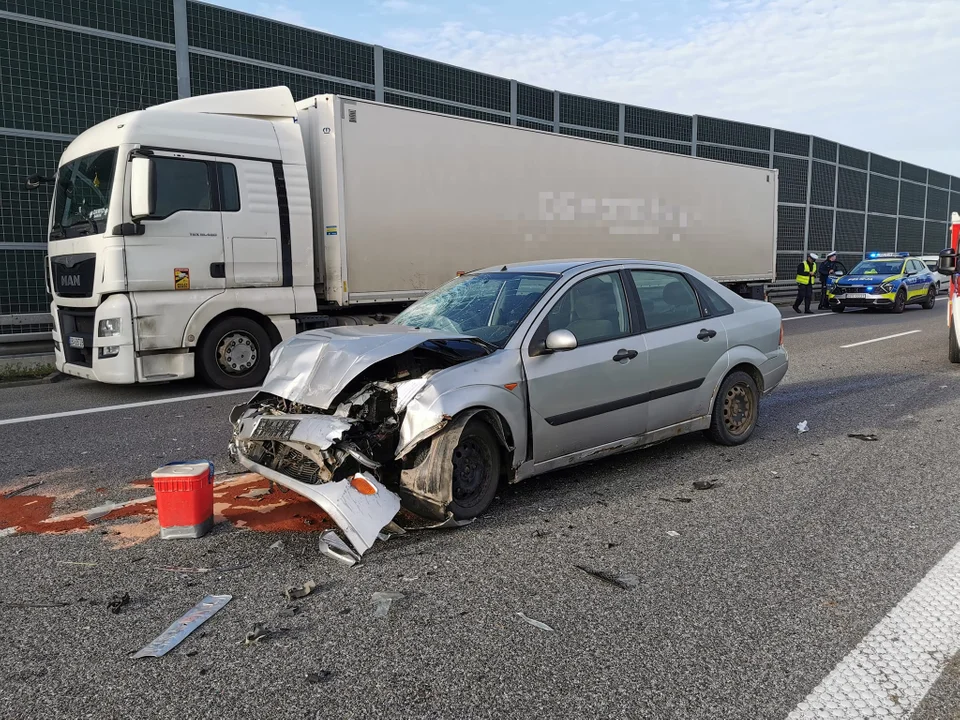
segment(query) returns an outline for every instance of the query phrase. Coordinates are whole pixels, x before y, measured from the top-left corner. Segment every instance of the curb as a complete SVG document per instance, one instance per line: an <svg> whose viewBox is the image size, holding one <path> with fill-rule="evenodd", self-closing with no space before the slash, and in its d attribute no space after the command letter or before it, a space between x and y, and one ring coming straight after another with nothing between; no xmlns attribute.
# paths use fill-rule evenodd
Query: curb
<svg viewBox="0 0 960 720"><path fill-rule="evenodd" d="M70 377L58 371L55 371L43 377L0 382L0 389L23 387L44 384L50 384L57 383Z"/></svg>

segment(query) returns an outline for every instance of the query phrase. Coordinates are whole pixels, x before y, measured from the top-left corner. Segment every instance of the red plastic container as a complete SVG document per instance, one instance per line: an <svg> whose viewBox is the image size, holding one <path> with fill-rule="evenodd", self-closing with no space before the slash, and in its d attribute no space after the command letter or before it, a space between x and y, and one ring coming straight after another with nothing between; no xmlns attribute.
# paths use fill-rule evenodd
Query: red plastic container
<svg viewBox="0 0 960 720"><path fill-rule="evenodd" d="M155 470L152 474L156 495L159 521L162 539L200 538L213 527L213 464L207 460L183 463L173 463Z"/></svg>

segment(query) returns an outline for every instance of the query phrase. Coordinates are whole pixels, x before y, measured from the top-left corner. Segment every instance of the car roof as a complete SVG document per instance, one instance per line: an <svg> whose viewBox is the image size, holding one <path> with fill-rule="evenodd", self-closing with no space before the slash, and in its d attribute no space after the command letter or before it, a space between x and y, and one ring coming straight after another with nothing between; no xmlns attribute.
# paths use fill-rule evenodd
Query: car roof
<svg viewBox="0 0 960 720"><path fill-rule="evenodd" d="M517 272L535 272L557 274L563 274L588 269L619 265L625 263L638 264L682 270L687 270L684 266L673 263L625 258L589 258L585 259L564 259L520 262L494 266L472 271L477 273L510 271Z"/></svg>

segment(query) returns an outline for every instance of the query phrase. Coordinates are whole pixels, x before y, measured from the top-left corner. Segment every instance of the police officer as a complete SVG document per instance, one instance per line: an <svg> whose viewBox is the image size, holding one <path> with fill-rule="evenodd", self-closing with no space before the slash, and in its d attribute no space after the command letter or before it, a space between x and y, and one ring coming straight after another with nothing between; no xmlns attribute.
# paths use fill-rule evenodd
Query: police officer
<svg viewBox="0 0 960 720"><path fill-rule="evenodd" d="M804 312L807 314L813 314L810 308L813 296L813 286L815 282L817 274L817 268L816 261L819 259L816 253L810 252L805 260L798 264L796 280L798 288L797 297L793 307L796 312L800 314L800 303L804 303Z"/></svg>
<svg viewBox="0 0 960 720"><path fill-rule="evenodd" d="M843 274L847 274L847 270L843 263L837 260L837 253L833 251L826 256L826 260L818 266L821 284L821 291L818 309L827 309L829 306L826 295L827 279L834 271L842 271Z"/></svg>

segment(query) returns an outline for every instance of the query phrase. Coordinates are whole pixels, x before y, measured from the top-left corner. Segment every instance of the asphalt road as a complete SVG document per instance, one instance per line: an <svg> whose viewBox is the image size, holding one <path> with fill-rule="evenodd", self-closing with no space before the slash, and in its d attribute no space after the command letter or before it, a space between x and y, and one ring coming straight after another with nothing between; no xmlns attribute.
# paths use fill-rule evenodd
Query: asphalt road
<svg viewBox="0 0 960 720"><path fill-rule="evenodd" d="M101 531L0 537L0 615L6 635L0 653L0 718L97 718L378 718L785 718L960 539L960 490L951 458L960 406L959 367L947 363L944 304L932 311L910 308L901 316L855 312L812 317L788 315L784 333L792 364L784 385L762 403L760 428L748 444L723 450L694 435L652 449L541 477L502 491L489 516L461 530L414 533L376 545L358 568L346 569L318 554L316 532L263 533L222 525L201 541L162 542L156 537L118 550ZM72 380L55 385L0 390L0 420L183 396L174 402L0 425L0 491L42 479L60 514L136 496L129 485L169 459L213 458L219 472L235 471L226 458L227 412L243 395L189 398L206 390L196 386L110 388ZM226 608L164 658L133 660L128 657L208 593L234 596ZM912 716L925 720L960 717L960 660L954 659ZM585 574L576 565L637 575L640 587L626 591ZM321 586L288 618L282 591L311 579ZM373 618L373 592L404 592L386 618ZM283 632L247 647L241 641L256 622ZM114 591L129 592L131 603L114 616L103 604ZM159 567L238 567L248 568L200 574L162 572ZM690 484L703 477L721 482L713 491L695 491ZM517 612L553 627L550 632L525 623ZM849 433L874 433L876 443L850 438ZM804 419L810 431L799 435L795 426ZM61 602L61 607L17 607ZM690 503L663 502L679 495Z"/></svg>

